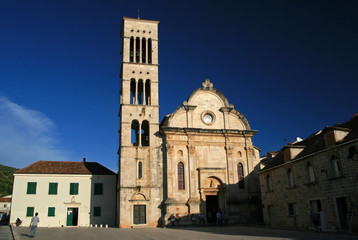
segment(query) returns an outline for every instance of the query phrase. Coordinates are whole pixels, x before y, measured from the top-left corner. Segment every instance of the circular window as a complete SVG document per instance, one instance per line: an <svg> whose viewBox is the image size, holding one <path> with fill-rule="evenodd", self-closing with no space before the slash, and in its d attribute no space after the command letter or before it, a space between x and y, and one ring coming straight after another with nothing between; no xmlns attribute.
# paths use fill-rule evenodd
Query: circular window
<svg viewBox="0 0 358 240"><path fill-rule="evenodd" d="M204 112L202 115L202 121L206 124L210 125L211 124L215 121L215 115L213 113L209 112Z"/></svg>

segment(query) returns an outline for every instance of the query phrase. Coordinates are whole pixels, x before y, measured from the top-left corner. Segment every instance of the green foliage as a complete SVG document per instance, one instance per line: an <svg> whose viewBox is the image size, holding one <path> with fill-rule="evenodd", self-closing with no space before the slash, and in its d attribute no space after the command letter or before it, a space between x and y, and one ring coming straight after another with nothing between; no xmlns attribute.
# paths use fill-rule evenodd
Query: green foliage
<svg viewBox="0 0 358 240"><path fill-rule="evenodd" d="M0 164L0 196L9 195L13 194L12 193L13 183L14 176L13 178L13 173L18 170L18 169L10 167L3 165Z"/></svg>

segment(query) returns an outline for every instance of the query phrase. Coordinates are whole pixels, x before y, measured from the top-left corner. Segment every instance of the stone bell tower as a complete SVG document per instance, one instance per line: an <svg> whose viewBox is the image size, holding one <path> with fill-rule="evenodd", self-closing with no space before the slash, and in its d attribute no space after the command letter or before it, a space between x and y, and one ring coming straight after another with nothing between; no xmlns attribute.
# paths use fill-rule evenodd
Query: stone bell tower
<svg viewBox="0 0 358 240"><path fill-rule="evenodd" d="M118 219L119 227L125 228L136 227L154 227L160 225L161 211L159 207L163 198L163 188L162 155L160 150L161 142L159 135L159 111L158 88L158 27L159 21L146 20L123 17L121 30L122 50L120 103L120 110L119 151L118 202Z"/></svg>

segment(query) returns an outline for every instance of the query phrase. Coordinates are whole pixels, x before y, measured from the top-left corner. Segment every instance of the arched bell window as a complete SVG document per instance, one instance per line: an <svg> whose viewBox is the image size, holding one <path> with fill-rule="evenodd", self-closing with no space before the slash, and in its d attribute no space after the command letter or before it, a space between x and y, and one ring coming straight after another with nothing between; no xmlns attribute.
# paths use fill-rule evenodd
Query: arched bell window
<svg viewBox="0 0 358 240"><path fill-rule="evenodd" d="M142 135L141 133L142 141L142 146L149 146L149 130L150 130L149 126L149 122L146 120L145 119L142 123Z"/></svg>
<svg viewBox="0 0 358 240"><path fill-rule="evenodd" d="M148 63L151 64L152 62L152 41L150 37L148 40Z"/></svg>
<svg viewBox="0 0 358 240"><path fill-rule="evenodd" d="M137 120L133 120L131 124L131 142L133 146L139 146L139 122Z"/></svg>

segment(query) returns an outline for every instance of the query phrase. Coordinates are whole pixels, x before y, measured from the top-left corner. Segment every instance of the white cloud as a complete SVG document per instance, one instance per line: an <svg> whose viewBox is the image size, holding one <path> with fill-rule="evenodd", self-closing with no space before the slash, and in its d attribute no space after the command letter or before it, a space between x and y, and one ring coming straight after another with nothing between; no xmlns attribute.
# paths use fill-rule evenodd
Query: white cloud
<svg viewBox="0 0 358 240"><path fill-rule="evenodd" d="M41 112L24 107L17 104L4 97L0 97L0 164L2 164L18 168L22 168L30 164L39 160L50 160L63 161L67 160L66 153L58 147L56 139L56 128L53 122Z"/></svg>

